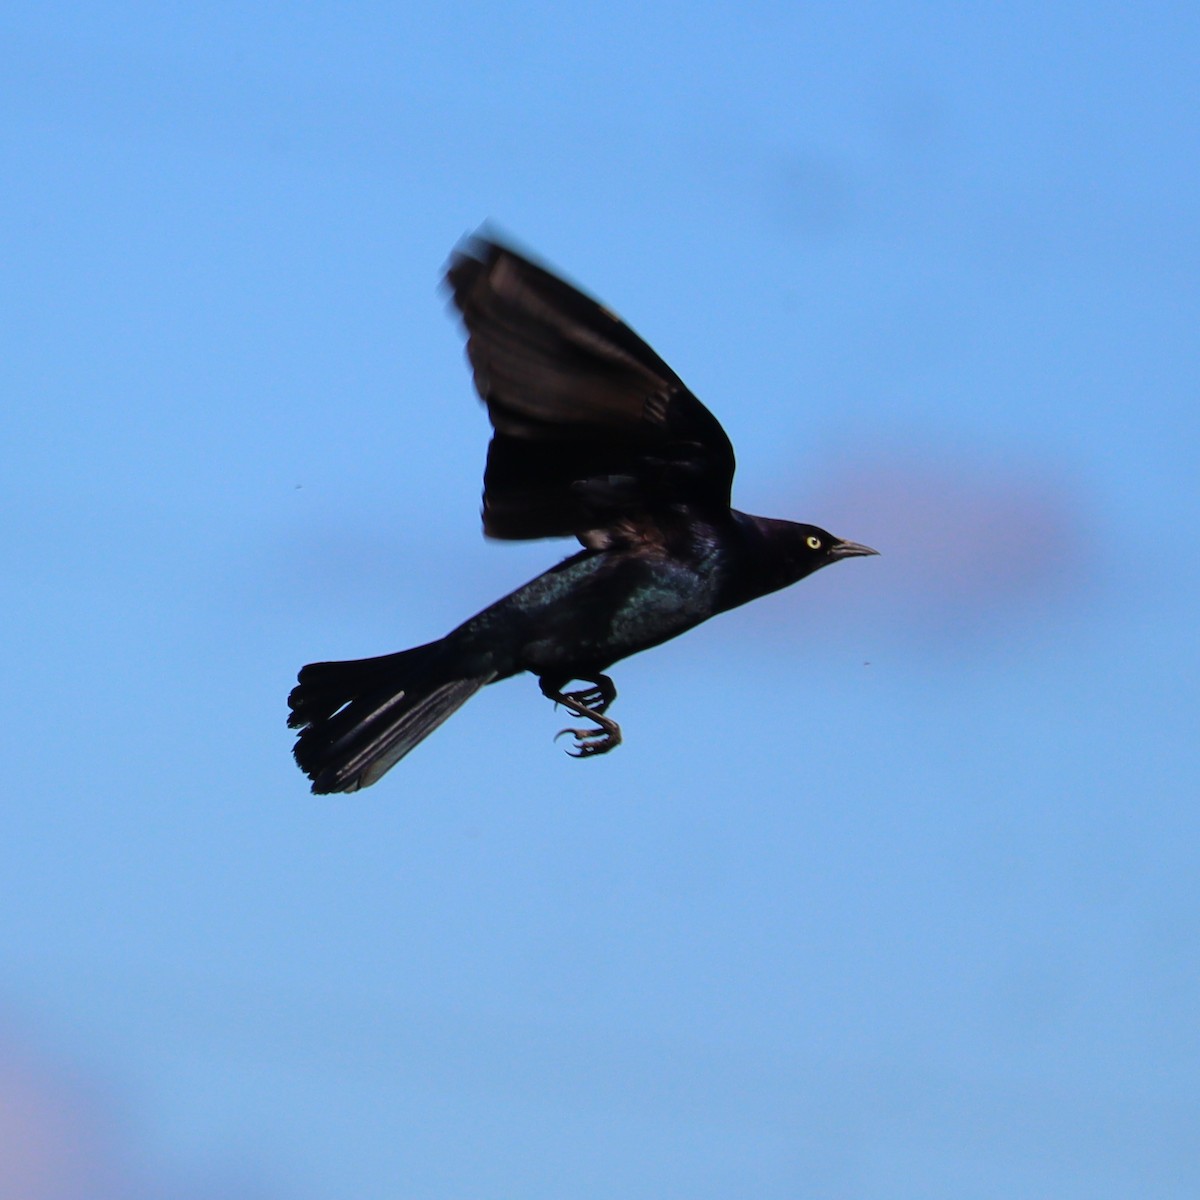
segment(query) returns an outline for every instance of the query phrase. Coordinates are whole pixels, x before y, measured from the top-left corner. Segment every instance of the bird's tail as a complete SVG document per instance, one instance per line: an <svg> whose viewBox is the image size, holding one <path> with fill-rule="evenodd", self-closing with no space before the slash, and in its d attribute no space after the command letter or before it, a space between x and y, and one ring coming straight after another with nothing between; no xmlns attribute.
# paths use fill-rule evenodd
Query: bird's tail
<svg viewBox="0 0 1200 1200"><path fill-rule="evenodd" d="M455 669L455 658L443 640L382 657L351 661L316 663L303 667L289 698L289 726L300 730L294 750L296 761L313 782L313 793L351 792L372 784L495 676L496 672L465 677Z"/></svg>

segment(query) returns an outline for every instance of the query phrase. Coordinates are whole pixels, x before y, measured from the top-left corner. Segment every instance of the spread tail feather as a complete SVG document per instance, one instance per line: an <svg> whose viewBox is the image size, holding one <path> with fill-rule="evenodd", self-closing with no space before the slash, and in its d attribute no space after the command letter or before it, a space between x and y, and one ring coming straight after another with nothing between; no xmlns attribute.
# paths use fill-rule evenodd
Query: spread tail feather
<svg viewBox="0 0 1200 1200"><path fill-rule="evenodd" d="M354 791L373 783L495 676L495 672L465 677L455 672L453 661L441 641L390 655L363 660L309 664L300 671L298 683L289 696L289 726L301 730L293 751L297 763L313 782L312 790L317 794Z"/></svg>

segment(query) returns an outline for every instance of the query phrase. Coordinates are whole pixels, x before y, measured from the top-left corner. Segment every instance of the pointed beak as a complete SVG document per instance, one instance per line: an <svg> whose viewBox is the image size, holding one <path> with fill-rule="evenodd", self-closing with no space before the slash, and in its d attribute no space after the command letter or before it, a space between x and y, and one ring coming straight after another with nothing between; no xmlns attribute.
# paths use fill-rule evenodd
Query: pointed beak
<svg viewBox="0 0 1200 1200"><path fill-rule="evenodd" d="M838 559L847 557L877 555L878 551L865 545L844 540L838 542L830 548L829 554L833 558Z"/></svg>

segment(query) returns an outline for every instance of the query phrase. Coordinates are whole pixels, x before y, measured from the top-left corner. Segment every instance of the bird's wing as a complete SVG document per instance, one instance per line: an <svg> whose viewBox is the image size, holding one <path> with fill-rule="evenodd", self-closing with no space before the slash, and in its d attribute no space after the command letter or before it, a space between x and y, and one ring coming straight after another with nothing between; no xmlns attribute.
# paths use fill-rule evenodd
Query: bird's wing
<svg viewBox="0 0 1200 1200"><path fill-rule="evenodd" d="M475 237L454 253L445 278L468 332L467 353L494 430L485 471L483 521L486 535L509 540L575 535L586 541L594 531L655 517L656 512L682 506L703 511L728 510L735 462L732 446L720 424L654 351L615 315L572 286L495 241Z"/></svg>

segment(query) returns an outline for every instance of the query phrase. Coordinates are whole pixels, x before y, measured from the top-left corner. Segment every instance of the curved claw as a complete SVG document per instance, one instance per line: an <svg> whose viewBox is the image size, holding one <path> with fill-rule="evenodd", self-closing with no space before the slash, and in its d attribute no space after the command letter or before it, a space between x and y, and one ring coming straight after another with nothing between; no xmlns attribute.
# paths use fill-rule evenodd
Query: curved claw
<svg viewBox="0 0 1200 1200"><path fill-rule="evenodd" d="M570 757L582 758L606 753L620 743L620 737L601 727L587 729L571 728L567 727L559 731L552 740L556 741L566 734L570 734L575 738L576 746L565 751Z"/></svg>

